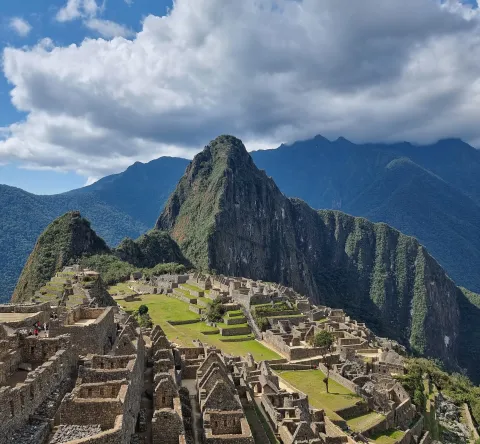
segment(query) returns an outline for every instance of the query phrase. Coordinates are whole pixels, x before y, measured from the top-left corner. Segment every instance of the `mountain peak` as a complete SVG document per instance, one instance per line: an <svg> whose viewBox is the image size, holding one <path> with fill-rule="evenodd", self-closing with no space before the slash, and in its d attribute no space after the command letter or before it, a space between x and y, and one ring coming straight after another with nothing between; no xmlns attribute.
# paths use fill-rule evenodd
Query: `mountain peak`
<svg viewBox="0 0 480 444"><path fill-rule="evenodd" d="M12 297L12 302L22 302L30 299L39 288L47 282L59 271L65 266L73 263L78 259L85 255L101 253L108 253L109 249L106 244L92 229L89 222L81 216L80 211L70 211L56 219L45 229L38 239L36 244L25 265Z"/></svg>
<svg viewBox="0 0 480 444"><path fill-rule="evenodd" d="M231 135L221 135L210 142L201 153L194 158L193 164L196 160L204 163L207 159L214 163L219 164L234 169L242 165L253 165L253 162L250 156L241 140Z"/></svg>
<svg viewBox="0 0 480 444"><path fill-rule="evenodd" d="M207 233L213 232L218 220L218 216L239 207L244 207L248 205L247 199L251 198L251 189L260 188L266 183L272 184L265 174L258 170L241 140L229 135L222 135L210 142L203 151L197 154L187 169L167 203L156 224L156 229L169 231L174 239L183 249L188 259L197 265L201 269L211 268L211 241Z"/></svg>
<svg viewBox="0 0 480 444"><path fill-rule="evenodd" d="M316 303L331 306L340 306L359 319L375 321L379 332L395 337L419 352L438 357L453 365L458 342L447 346L436 339L440 336L454 337L458 333L459 314L454 302L458 290L440 267L417 241L384 224L376 225L363 219L328 210L316 211L300 200L287 198L267 175L256 167L241 141L231 136L221 136L209 144L194 159L169 200L157 223L157 229L166 230L180 246L187 259L198 269L291 285L298 292L311 296ZM435 312L411 308L420 298L427 307L434 299L440 308ZM382 270L392 270L393 275L403 276L400 285ZM442 297L438 295L436 288L442 289ZM395 265L390 262L391 256L396 258ZM435 279L435 288L428 283Z"/></svg>

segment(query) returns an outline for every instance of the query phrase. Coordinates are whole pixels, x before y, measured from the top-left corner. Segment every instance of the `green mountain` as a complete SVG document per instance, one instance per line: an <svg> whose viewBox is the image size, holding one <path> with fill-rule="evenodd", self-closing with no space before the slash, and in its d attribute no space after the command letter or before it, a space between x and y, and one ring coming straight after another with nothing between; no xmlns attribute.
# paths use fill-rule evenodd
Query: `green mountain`
<svg viewBox="0 0 480 444"><path fill-rule="evenodd" d="M419 240L458 284L480 292L480 276L476 271L480 262L480 237L476 234L480 227L480 151L457 139L442 140L429 146L414 146L408 143L356 145L342 138L332 142L318 135L313 139L299 142L273 150L254 152L252 156L258 166L272 176L282 191L287 195L301 198L314 208L336 209L377 222L384 222Z"/></svg>
<svg viewBox="0 0 480 444"><path fill-rule="evenodd" d="M91 185L64 194L69 198L76 196L90 195L96 200L104 202L110 206L134 219L137 223L149 228L153 226L166 201L175 188L177 182L184 172L189 161L185 159L169 157L162 157L147 163L136 162L123 172L103 178ZM123 236L129 235L123 232Z"/></svg>
<svg viewBox="0 0 480 444"><path fill-rule="evenodd" d="M176 242L172 239L168 233L156 230L152 230L134 240L128 238L124 239L114 251L114 254L121 260L139 268L152 268L161 263L175 263L187 265L188 261L186 260Z"/></svg>
<svg viewBox="0 0 480 444"><path fill-rule="evenodd" d="M318 135L313 139L282 146L277 149L250 153L256 164L274 179L281 191L288 196L301 198L314 208L336 209L379 222L384 222L419 240L458 284L480 293L480 274L476 273L480 253L477 216L480 208L480 152L458 139L443 140L429 146L415 146L407 143L356 145L342 138L332 142ZM68 211L78 210L92 222L92 228L113 247L126 237L135 239L153 226L169 195L184 172L189 160L164 157L145 164L137 162L122 173L106 177L87 187L54 196L36 196L19 189L0 185L0 246L0 277L4 284L0 289L0 301L9 299L22 268L39 235L51 221ZM408 157L422 172L422 180L407 167L386 168L391 162Z"/></svg>
<svg viewBox="0 0 480 444"><path fill-rule="evenodd" d="M86 219L82 218L79 212L75 211L65 214L52 222L40 236L21 274L12 297L12 302L23 302L31 299L35 292L52 278L56 272L60 271L67 265L71 265L86 255L109 253L110 251L105 242L97 236Z"/></svg>
<svg viewBox="0 0 480 444"><path fill-rule="evenodd" d="M480 207L470 198L434 174L417 165L407 158L399 158L389 163L375 181L353 200L344 207L346 211L355 215L361 215L372 221L384 222L418 238L423 243L454 279L469 288L478 288L478 280L472 271L480 269L480 237L478 233L480 225Z"/></svg>
<svg viewBox="0 0 480 444"><path fill-rule="evenodd" d="M153 226L157 217L169 195L188 164L188 160L164 157L145 164L137 162L122 173L106 177L92 185L66 193L48 196L35 195L13 187L0 185L0 227L0 279L2 283L0 290L0 302L9 300L24 265L40 234L54 219L69 211L78 210L91 222L94 229L110 246L116 246L124 237L136 238Z"/></svg>
<svg viewBox="0 0 480 444"><path fill-rule="evenodd" d="M385 224L377 224L336 211L326 210L316 211L300 200L287 198L265 173L257 168L240 140L230 136L221 136L210 143L190 164L167 203L156 224L157 229L169 231L187 257L196 267L221 273L279 282L291 286L320 303L343 308L355 318L365 321L379 333L399 340L416 352L441 359L451 367L462 366L478 378L479 346L467 332L479 328L474 323L480 319L480 311L453 282L419 242Z"/></svg>

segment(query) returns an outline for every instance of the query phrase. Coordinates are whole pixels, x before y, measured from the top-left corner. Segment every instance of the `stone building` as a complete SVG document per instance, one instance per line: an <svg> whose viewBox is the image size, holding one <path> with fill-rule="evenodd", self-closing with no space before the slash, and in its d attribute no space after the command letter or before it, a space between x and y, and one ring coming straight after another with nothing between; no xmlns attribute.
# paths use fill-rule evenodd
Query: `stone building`
<svg viewBox="0 0 480 444"><path fill-rule="evenodd" d="M89 353L98 354L106 354L112 347L116 338L116 325L114 321L114 311L113 307L99 308L92 308L84 306L78 306L68 310L59 310L59 315L58 319L49 321L49 336L54 337L66 334L70 336L71 343L79 355L85 355Z"/></svg>
<svg viewBox="0 0 480 444"><path fill-rule="evenodd" d="M198 400L203 420L203 430L206 443L223 444L254 444L252 433L244 412L238 391L231 373L232 369L227 367L224 356L216 351L211 351L197 370L197 386ZM242 384L242 380L237 380L237 384Z"/></svg>
<svg viewBox="0 0 480 444"><path fill-rule="evenodd" d="M116 354L122 351L122 347L115 347L110 354L102 355L90 354L87 360L79 368L75 389L64 397L57 415L59 424L50 444L76 442L70 437L81 438L88 438L88 444L96 443L100 444L107 443L129 444L136 427L138 418L143 381L145 357L145 347L141 331L133 325L133 320L129 318L123 328L122 332L129 331L130 347L128 355Z"/></svg>
<svg viewBox="0 0 480 444"><path fill-rule="evenodd" d="M65 335L54 338L46 338L24 335L7 327L0 325L0 416L2 420L0 424L0 443L13 442L9 440L17 429L27 429L30 417L34 415L51 393L61 389L62 384L68 383L72 376L76 363L76 357L71 349L69 337ZM37 429L38 439L48 434L50 428L48 423L39 421Z"/></svg>

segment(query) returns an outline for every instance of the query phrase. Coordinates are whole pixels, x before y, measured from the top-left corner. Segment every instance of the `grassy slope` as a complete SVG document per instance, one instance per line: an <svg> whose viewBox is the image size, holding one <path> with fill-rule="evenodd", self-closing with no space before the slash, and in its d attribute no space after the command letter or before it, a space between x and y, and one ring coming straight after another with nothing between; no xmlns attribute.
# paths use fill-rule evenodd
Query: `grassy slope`
<svg viewBox="0 0 480 444"><path fill-rule="evenodd" d="M245 356L250 351L256 360L280 359L280 356L253 339L247 341L237 342L222 342L220 334L208 335L202 334L202 331L209 331L216 330L202 322L192 324L172 326L166 321L192 320L199 319L198 315L190 311L187 304L179 300L163 295L146 295L141 297L141 301L130 302L120 301L119 304L127 310L135 310L142 304L146 304L149 308L149 313L153 322L159 324L164 330L170 340L184 346L190 346L195 339L200 339L201 341L215 346L230 354Z"/></svg>
<svg viewBox="0 0 480 444"><path fill-rule="evenodd" d="M338 410L355 405L361 398L343 386L331 379L329 381L329 393L326 392L326 386L323 381L325 374L319 370L303 370L301 371L278 371L277 373L290 384L302 392L308 395L310 403L314 408L324 409L328 416L332 419L341 419L335 412Z"/></svg>

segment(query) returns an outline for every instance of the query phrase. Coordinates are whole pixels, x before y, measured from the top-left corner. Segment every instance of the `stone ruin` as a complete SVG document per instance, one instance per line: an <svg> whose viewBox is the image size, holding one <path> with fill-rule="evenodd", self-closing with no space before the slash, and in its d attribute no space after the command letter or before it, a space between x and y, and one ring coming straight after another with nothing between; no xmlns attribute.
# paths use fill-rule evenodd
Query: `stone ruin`
<svg viewBox="0 0 480 444"><path fill-rule="evenodd" d="M13 327L5 324L0 324L0 413L4 419L0 424L0 443L44 444L69 443L129 444L136 430L143 384L145 349L142 335L134 320L119 312L117 308L80 306L69 308L42 303L32 308L35 304L0 306L0 321L3 313L36 313L34 319L48 323L48 330L41 330L39 335L29 334L30 325L17 324ZM28 323L33 319L27 316Z"/></svg>
<svg viewBox="0 0 480 444"><path fill-rule="evenodd" d="M82 304L70 305L76 298L63 294L61 299L21 305L9 304L0 307L0 412L4 419L0 425L0 444L14 443L31 444L83 443L128 444L156 443L175 444L205 443L216 444L254 444L254 436L247 414L263 415L272 431L282 443L295 444L345 443L364 442L373 434L395 428L405 432L400 444L429 443L429 436L423 432L423 421L403 388L392 376L404 372L403 358L381 338L377 338L364 324L351 319L343 310L314 305L291 289L280 285L245 279L195 273L188 275L167 275L151 278L148 282L140 274L132 276L131 287L136 292L157 292L188 301L190 308L201 315L206 299L220 298L226 310L241 310L255 335L285 358L280 360L256 362L251 355L241 358L227 355L196 340L192 347L180 347L171 343L159 325L151 329L140 329L133 318L129 317L117 307L102 307L98 297L82 298ZM341 412L343 419L372 411L384 414L386 418L362 435L345 433L321 410L312 408L306 394L285 388L275 370L297 370L318 368L362 398L362 402ZM79 269L64 270L72 286L86 282L96 282L98 278ZM336 340L330 349L310 346L311 340L321 330L330 331ZM268 329L260 331L252 314L261 305L268 306ZM49 329L38 336L27 335L32 322L49 323ZM185 295L182 285L194 285L196 289ZM226 318L232 325L240 321Z"/></svg>

